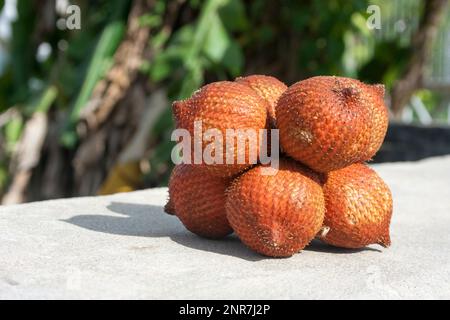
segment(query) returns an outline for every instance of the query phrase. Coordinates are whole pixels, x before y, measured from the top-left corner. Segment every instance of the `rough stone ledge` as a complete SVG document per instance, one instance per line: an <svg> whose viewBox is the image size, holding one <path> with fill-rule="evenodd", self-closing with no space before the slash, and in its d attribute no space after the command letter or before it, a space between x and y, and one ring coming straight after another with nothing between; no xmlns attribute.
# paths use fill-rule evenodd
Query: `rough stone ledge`
<svg viewBox="0 0 450 320"><path fill-rule="evenodd" d="M251 252L233 235L222 241L212 241L199 238L185 230L175 217L164 214L162 210L167 194L165 188L148 190L110 196L56 200L0 208L0 299L69 298L83 299L98 298L149 298L153 299L204 298L216 299L223 298L275 299L294 298L319 299L376 298L435 298L450 299L450 157L440 157L413 163L380 164L373 166L391 187L394 195L394 215L391 229L393 246L389 249L373 246L358 251L340 250L315 242L300 254L288 259L268 259Z"/></svg>

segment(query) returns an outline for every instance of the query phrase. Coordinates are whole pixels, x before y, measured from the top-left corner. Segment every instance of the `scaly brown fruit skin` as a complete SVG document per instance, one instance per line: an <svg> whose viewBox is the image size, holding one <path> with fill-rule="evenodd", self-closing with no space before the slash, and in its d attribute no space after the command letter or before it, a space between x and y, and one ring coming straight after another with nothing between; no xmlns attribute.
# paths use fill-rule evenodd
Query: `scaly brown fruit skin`
<svg viewBox="0 0 450 320"><path fill-rule="evenodd" d="M226 208L228 220L242 242L255 251L261 254L272 257L289 257L303 249L314 237L321 228L324 217L324 199L322 189L317 175L307 168L289 159L281 159L278 172L271 176L262 174L263 166L252 168L234 181L227 190Z"/></svg>
<svg viewBox="0 0 450 320"><path fill-rule="evenodd" d="M324 227L328 232L318 236L323 241L334 246L353 249L362 248L370 244L379 244L385 247L390 245L389 227L392 214L393 204L391 192L388 187L375 171L364 164L354 164L348 167L328 173L325 179L324 192L326 207Z"/></svg>
<svg viewBox="0 0 450 320"><path fill-rule="evenodd" d="M171 207L177 216L188 230L200 236L208 238L216 239L224 237L233 232L226 218L225 203L225 191L232 179L228 178L223 178L210 175L204 168L196 166L182 164L176 166L173 170L169 182L169 194Z"/></svg>
<svg viewBox="0 0 450 320"><path fill-rule="evenodd" d="M258 130L266 128L267 124L267 102L248 86L237 82L221 81L206 85L194 93L192 97L186 100L174 102L172 106L177 128L187 129L190 133L192 141L194 141L194 121L202 120L202 134L209 129L216 129L220 131L223 137L223 147L220 156L224 164L202 164L213 174L219 176L232 176L248 168L253 164L249 160L249 146L246 142L245 153L245 163L241 164L237 164L239 150L235 149L229 153L234 155L234 164L226 164L226 129L253 129L256 133L256 152L259 154ZM203 152L210 142L204 142L202 148ZM197 137L201 142L201 137ZM214 148L214 155L216 151Z"/></svg>
<svg viewBox="0 0 450 320"><path fill-rule="evenodd" d="M165 206L164 207L164 212L165 212L170 215L176 215L175 208L173 202L170 198L170 196Z"/></svg>
<svg viewBox="0 0 450 320"><path fill-rule="evenodd" d="M277 123L280 133L280 142L283 149L288 155L301 162L318 172L327 172L345 167L353 163L370 160L380 147L386 134L388 123L388 112L383 100L384 88L380 85L367 85L357 80L348 78L325 76L319 76L298 82L287 89L278 101L276 109Z"/></svg>
<svg viewBox="0 0 450 320"><path fill-rule="evenodd" d="M241 83L247 85L257 92L258 95L265 99L268 103L268 110L269 120L272 128L276 128L276 121L275 108L278 100L281 95L286 91L287 87L284 83L274 77L270 76L262 75L252 75L244 77L240 77L235 80L236 82Z"/></svg>

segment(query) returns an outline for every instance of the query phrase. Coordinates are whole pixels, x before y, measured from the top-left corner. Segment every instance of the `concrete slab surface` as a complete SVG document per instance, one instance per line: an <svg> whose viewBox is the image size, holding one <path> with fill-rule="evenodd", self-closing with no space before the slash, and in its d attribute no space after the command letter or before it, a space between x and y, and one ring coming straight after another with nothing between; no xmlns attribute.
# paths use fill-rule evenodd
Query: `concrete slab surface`
<svg viewBox="0 0 450 320"><path fill-rule="evenodd" d="M33 203L0 208L0 299L45 299L49 298L68 299L143 299L323 299L450 299L450 157L439 157L412 163L398 163L373 165L377 171L392 188L394 199L394 213L391 227L392 247L387 250L374 245L362 250L344 250L314 242L301 253L287 259L272 259L263 257L247 249L234 235L220 241L205 240L186 231L177 218L163 213L162 207L166 200L167 192L165 188L147 190L110 196L67 199Z"/></svg>

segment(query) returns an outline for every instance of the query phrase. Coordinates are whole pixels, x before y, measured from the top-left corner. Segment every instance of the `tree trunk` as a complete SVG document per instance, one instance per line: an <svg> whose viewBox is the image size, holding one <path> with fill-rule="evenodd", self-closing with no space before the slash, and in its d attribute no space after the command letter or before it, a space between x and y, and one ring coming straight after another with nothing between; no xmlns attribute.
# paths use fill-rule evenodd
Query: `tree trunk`
<svg viewBox="0 0 450 320"><path fill-rule="evenodd" d="M423 14L417 30L413 35L412 42L412 54L411 59L402 78L397 81L392 91L391 104L391 109L395 118L399 118L404 108L415 91L423 86L423 75L425 67L428 62L433 43L436 37L440 22L444 14L448 0L427 0L425 3Z"/></svg>

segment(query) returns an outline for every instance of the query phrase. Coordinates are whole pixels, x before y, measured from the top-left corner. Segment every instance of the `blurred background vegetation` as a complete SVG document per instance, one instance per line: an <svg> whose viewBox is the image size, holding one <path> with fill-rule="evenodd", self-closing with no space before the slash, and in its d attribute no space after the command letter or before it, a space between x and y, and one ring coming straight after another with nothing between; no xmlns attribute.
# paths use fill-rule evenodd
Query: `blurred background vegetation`
<svg viewBox="0 0 450 320"><path fill-rule="evenodd" d="M385 83L393 121L432 125L450 123L450 10L446 0L327 0L315 1L279 0L172 0L0 0L0 197L4 204L81 195L103 194L166 185L171 167L170 155L173 143L169 140L173 125L170 107L172 100L189 97L192 92L205 83L254 73L272 75L289 84L314 75L336 75L357 78L370 83ZM368 11L370 4L380 7L381 29L369 29L366 22L373 12ZM80 29L69 28L70 4L80 7Z"/></svg>

